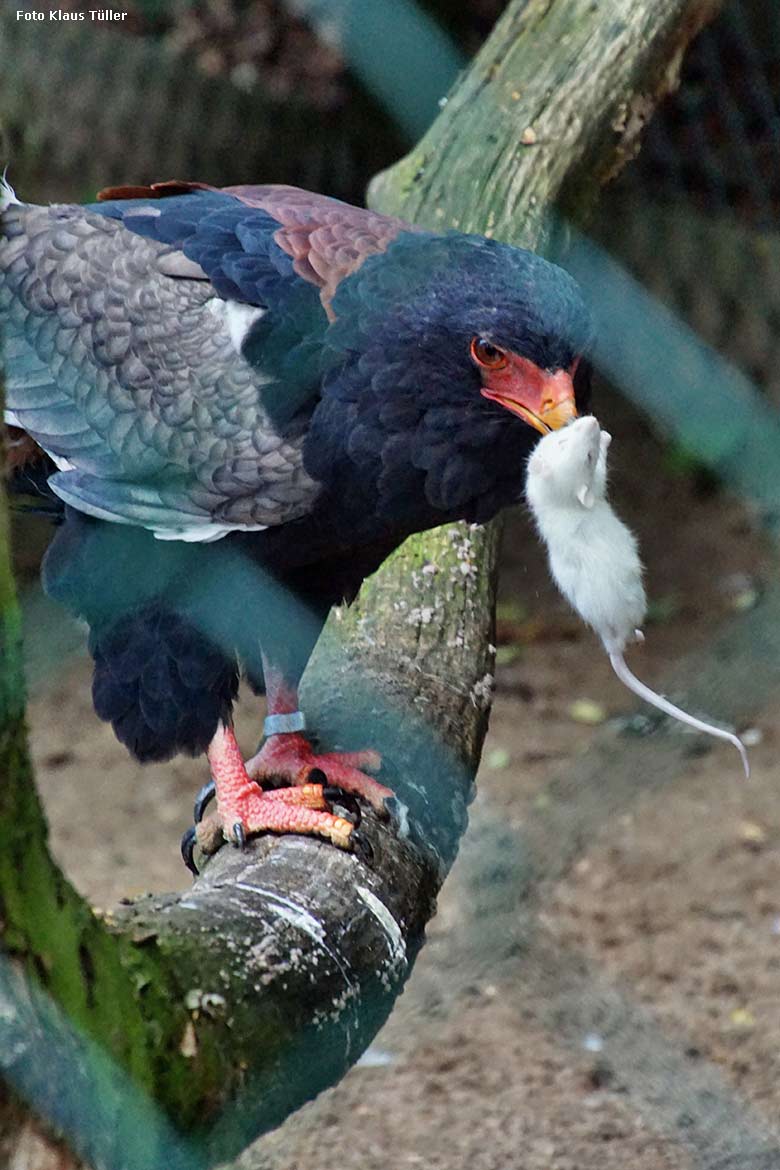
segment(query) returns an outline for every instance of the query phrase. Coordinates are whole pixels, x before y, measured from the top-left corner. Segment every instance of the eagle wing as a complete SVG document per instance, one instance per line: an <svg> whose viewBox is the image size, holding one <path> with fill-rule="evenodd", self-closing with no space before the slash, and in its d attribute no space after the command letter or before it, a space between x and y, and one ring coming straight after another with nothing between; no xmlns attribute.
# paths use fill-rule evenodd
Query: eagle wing
<svg viewBox="0 0 780 1170"><path fill-rule="evenodd" d="M405 224L292 188L256 187L215 190L191 183L108 191L97 205L38 207L6 202L0 251L0 309L4 320L8 421L26 431L61 468L49 483L62 500L91 515L150 528L160 537L203 540L237 529L258 529L287 522L309 512L321 489L303 467L303 443L308 419L319 395L323 343L335 287L371 253L383 250Z"/></svg>

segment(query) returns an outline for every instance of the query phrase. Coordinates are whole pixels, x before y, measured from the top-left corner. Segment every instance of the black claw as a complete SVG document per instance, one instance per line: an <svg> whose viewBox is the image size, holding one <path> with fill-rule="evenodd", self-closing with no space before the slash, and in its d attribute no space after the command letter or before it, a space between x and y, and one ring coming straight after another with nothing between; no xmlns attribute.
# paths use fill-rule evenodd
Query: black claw
<svg viewBox="0 0 780 1170"><path fill-rule="evenodd" d="M194 861L194 850L196 843L196 833L195 826L191 826L183 835L181 841L181 853L183 861L192 874L196 877L199 875L199 871Z"/></svg>
<svg viewBox="0 0 780 1170"><path fill-rule="evenodd" d="M197 795L195 800L193 817L196 825L202 821L206 808L215 795L215 781L212 779L201 788Z"/></svg>
<svg viewBox="0 0 780 1170"><path fill-rule="evenodd" d="M233 824L233 843L236 848L243 850L246 845L246 837L244 827L240 821Z"/></svg>
<svg viewBox="0 0 780 1170"><path fill-rule="evenodd" d="M354 854L363 862L369 866L374 860L374 850L366 836L358 831L353 830L350 836L350 840Z"/></svg>
<svg viewBox="0 0 780 1170"><path fill-rule="evenodd" d="M356 828L360 825L362 817L362 812L359 801L353 794L345 792L344 790L336 786L327 786L323 788L323 796L328 803L337 805L350 815Z"/></svg>

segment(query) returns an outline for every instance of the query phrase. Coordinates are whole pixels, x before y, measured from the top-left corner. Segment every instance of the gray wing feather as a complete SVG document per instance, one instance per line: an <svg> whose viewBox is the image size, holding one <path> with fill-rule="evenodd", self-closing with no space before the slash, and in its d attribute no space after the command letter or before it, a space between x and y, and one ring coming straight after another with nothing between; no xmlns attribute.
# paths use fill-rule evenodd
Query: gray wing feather
<svg viewBox="0 0 780 1170"><path fill-rule="evenodd" d="M258 528L285 522L307 512L320 489L302 468L302 433L277 434L262 404L263 377L239 353L213 288L197 267L170 248L127 231L118 221L73 206L42 208L13 205L3 213L4 241L0 250L0 310L3 314L7 373L6 402L18 421L56 460L74 468L52 477L52 489L78 509L106 518L149 527L171 536L197 528Z"/></svg>

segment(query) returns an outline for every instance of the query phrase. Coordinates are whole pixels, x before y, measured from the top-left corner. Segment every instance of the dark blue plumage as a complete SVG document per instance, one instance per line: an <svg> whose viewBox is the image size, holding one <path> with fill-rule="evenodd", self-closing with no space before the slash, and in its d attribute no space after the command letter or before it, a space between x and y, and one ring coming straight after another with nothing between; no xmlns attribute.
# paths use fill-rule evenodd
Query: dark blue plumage
<svg viewBox="0 0 780 1170"><path fill-rule="evenodd" d="M172 245L194 263L200 266L220 297L254 305L268 305L284 298L284 287L301 283L295 276L292 259L274 241L273 237L280 224L269 214L259 209L249 209L231 196L216 192L202 192L195 198L191 195L181 195L148 204L148 213L139 200L112 200L90 205L91 211L120 221L129 231L159 243ZM306 285L312 305L318 302L317 289Z"/></svg>
<svg viewBox="0 0 780 1170"><path fill-rule="evenodd" d="M218 722L228 720L238 691L239 667L190 622L177 613L155 604L133 611L112 623L105 632L92 630L89 647L94 660L93 701L97 716L111 723L118 738L139 761L164 760L180 752L193 755L205 753Z"/></svg>

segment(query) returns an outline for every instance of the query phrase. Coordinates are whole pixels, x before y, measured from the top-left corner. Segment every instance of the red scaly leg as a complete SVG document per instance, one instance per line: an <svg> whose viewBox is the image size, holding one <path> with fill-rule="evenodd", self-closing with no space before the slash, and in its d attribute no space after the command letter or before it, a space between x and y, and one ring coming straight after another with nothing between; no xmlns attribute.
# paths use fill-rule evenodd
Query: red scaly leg
<svg viewBox="0 0 780 1170"><path fill-rule="evenodd" d="M269 718L266 722L266 739L259 752L246 763L247 774L259 782L281 778L296 786L325 778L329 784L365 799L380 812L387 811L387 801L395 799L392 790L379 783L362 770L377 771L381 765L381 756L374 750L317 754L300 730L274 730L274 716L291 717L276 722L303 726L303 718L299 713L297 688L289 682L263 657Z"/></svg>
<svg viewBox="0 0 780 1170"><path fill-rule="evenodd" d="M307 784L291 789L263 792L248 775L232 728L220 724L209 748L207 754L215 786L217 822L225 839L241 846L249 834L266 831L320 835L341 848L349 848L353 827L350 821L326 811L328 807L321 784ZM214 852L220 843L214 840L213 822L204 821L196 827L197 839L206 852Z"/></svg>

